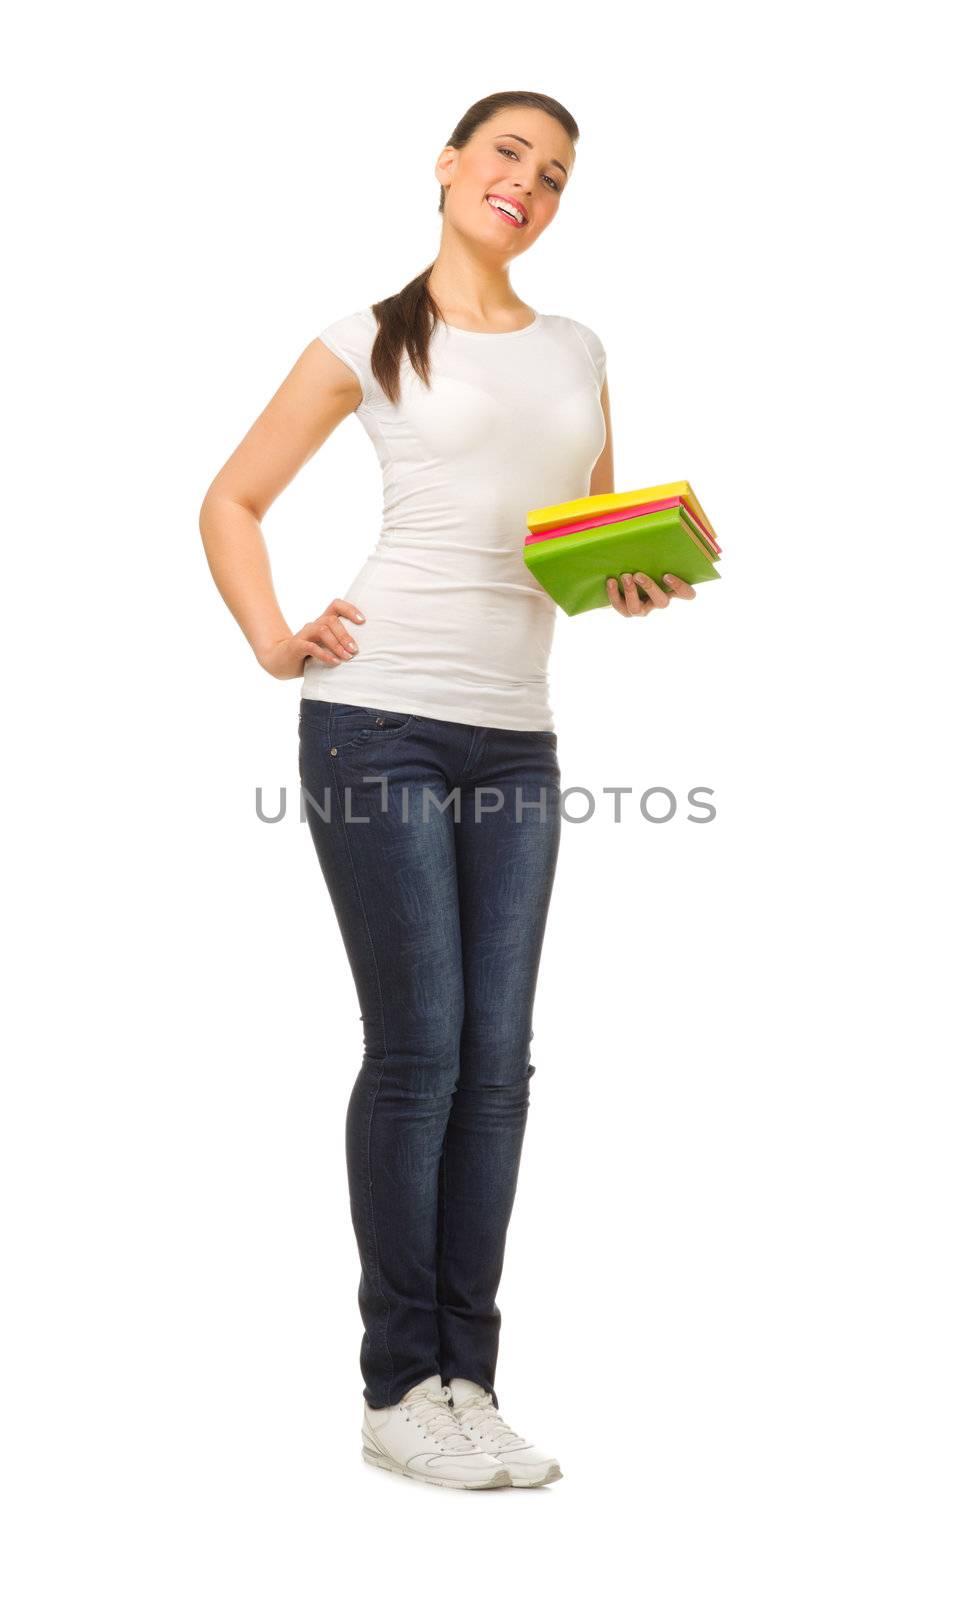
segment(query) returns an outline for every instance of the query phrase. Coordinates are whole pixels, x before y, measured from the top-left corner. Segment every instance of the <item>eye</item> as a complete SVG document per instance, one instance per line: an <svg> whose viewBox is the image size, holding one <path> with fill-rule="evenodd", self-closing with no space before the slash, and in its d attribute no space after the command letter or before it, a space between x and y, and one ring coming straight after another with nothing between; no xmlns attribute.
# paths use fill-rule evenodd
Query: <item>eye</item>
<svg viewBox="0 0 963 1600"><path fill-rule="evenodd" d="M512 147L496 147L497 153L501 153L511 155L517 160L519 155ZM561 193L561 186L549 175L543 174L547 181L552 187L555 192Z"/></svg>

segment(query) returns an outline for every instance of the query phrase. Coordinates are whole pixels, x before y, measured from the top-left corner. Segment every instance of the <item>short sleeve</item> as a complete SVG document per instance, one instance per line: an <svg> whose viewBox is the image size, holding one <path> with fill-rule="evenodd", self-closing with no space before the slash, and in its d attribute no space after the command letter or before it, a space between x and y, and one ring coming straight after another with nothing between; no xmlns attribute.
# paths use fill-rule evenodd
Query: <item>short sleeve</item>
<svg viewBox="0 0 963 1600"><path fill-rule="evenodd" d="M361 386L363 398L360 404L370 404L376 385L371 369L370 358L377 331L377 321L370 307L336 320L323 329L317 336L327 347L353 371Z"/></svg>
<svg viewBox="0 0 963 1600"><path fill-rule="evenodd" d="M571 319L573 327L581 341L591 363L600 392L606 377L607 361L605 348L601 340L594 330L586 325Z"/></svg>

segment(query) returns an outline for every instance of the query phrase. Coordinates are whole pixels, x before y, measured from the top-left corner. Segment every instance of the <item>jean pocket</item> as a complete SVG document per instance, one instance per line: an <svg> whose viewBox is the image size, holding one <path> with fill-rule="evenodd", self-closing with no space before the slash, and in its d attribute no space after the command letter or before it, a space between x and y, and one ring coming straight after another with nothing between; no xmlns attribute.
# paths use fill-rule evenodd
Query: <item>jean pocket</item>
<svg viewBox="0 0 963 1600"><path fill-rule="evenodd" d="M415 714L380 707L358 706L340 702L332 704L330 728L333 748L348 749L368 743L378 745L393 737L403 734L416 720Z"/></svg>

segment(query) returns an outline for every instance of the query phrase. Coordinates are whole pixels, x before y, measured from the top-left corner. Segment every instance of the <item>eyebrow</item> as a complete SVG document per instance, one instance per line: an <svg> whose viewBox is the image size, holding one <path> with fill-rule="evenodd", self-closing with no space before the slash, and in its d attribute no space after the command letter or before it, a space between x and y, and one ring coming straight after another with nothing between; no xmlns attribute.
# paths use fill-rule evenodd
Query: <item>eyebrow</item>
<svg viewBox="0 0 963 1600"><path fill-rule="evenodd" d="M531 142L521 136L509 134L495 137L507 137L515 139L530 149L534 148ZM565 174L566 178L569 176L568 171L564 165L553 158L548 164L556 166Z"/></svg>

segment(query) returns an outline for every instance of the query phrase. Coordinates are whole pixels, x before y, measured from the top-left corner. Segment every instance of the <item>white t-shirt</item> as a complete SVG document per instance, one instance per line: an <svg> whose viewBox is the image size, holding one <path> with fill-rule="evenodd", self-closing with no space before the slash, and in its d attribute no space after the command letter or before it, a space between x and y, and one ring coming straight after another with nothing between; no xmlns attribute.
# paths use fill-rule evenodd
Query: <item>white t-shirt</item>
<svg viewBox="0 0 963 1600"><path fill-rule="evenodd" d="M400 403L391 404L371 372L370 357L378 327L374 312L369 307L330 324L318 337L357 375L364 395L355 413L372 441L383 473L384 505L380 537L342 597L356 605L367 621L348 627L358 654L335 665L310 657L304 662L303 697L383 708L495 728L555 731L548 691L548 668L557 606L522 561L529 509L586 496L593 467L605 444L605 421L599 398L607 364L604 346L591 328L564 316L541 314L523 328L503 333L473 332L437 323L430 344L431 388L424 386L403 354Z"/></svg>

